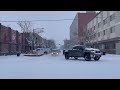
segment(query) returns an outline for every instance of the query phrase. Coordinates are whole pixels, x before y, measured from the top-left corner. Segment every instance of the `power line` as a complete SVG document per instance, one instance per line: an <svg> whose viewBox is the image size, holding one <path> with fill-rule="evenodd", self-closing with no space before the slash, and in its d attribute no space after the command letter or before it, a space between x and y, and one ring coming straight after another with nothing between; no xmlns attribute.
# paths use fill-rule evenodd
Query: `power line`
<svg viewBox="0 0 120 90"><path fill-rule="evenodd" d="M72 20L76 20L74 19L55 19L57 20L52 19L50 20L31 20L27 21L25 20L27 22L32 22L45 21L59 21ZM24 19L23 21L0 21L1 22L24 22Z"/></svg>
<svg viewBox="0 0 120 90"><path fill-rule="evenodd" d="M18 21L20 20L12 21L6 21L8 20L4 21L0 21L1 22L26 22L24 21L29 22L33 22L46 21L61 21L74 20L82 20L80 19L58 19L54 20L56 19L53 19L49 20L51 19L48 19L44 20L30 20L27 21L25 20L26 21L22 20ZM94 17L97 18L108 18L106 17ZM116 17L120 17L120 16L114 16Z"/></svg>

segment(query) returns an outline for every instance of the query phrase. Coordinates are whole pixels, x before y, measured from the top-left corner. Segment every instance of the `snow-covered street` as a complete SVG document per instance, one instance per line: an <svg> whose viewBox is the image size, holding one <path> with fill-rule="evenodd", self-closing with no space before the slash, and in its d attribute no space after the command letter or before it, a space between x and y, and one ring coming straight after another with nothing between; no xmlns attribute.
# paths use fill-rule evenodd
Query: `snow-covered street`
<svg viewBox="0 0 120 90"><path fill-rule="evenodd" d="M64 56L61 54L58 56L45 55L38 57L30 57L21 55L20 57L15 56L17 55L5 56L0 56L0 79L120 79L120 55L110 55L110 54L100 57L102 58L98 61L86 61L83 59L82 58L77 60L72 59L70 60L65 60Z"/></svg>

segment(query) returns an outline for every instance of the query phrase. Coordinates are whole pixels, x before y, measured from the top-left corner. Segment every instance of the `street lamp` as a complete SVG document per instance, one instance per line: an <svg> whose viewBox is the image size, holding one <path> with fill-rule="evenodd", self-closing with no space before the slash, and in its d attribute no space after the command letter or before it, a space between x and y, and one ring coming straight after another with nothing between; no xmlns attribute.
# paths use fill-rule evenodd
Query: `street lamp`
<svg viewBox="0 0 120 90"><path fill-rule="evenodd" d="M43 29L45 28L35 28L37 29L33 29L32 40L32 50L34 50L34 34L36 31L34 30L37 30L38 35L39 33L43 33L44 32Z"/></svg>

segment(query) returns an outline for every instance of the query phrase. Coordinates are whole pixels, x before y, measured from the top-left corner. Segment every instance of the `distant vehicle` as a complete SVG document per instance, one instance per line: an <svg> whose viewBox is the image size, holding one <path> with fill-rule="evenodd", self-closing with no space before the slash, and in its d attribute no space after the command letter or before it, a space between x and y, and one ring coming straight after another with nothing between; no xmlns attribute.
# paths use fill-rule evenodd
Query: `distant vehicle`
<svg viewBox="0 0 120 90"><path fill-rule="evenodd" d="M32 51L35 53L38 54L46 54L50 53L50 49L48 48L38 48Z"/></svg>
<svg viewBox="0 0 120 90"><path fill-rule="evenodd" d="M38 48L34 50L33 49L33 54L41 55L44 54L44 48Z"/></svg>
<svg viewBox="0 0 120 90"><path fill-rule="evenodd" d="M60 51L59 49L52 49L52 53L51 54L52 56L56 56L59 55Z"/></svg>
<svg viewBox="0 0 120 90"><path fill-rule="evenodd" d="M44 54L49 54L51 52L50 48L44 48Z"/></svg>
<svg viewBox="0 0 120 90"><path fill-rule="evenodd" d="M74 57L76 59L80 58L78 57L83 57L86 61L90 61L92 58L96 61L98 61L100 58L102 54L101 53L99 49L89 48L87 48L83 45L77 45L76 47L76 44L73 48L64 52L65 56L65 59L69 59L70 57Z"/></svg>

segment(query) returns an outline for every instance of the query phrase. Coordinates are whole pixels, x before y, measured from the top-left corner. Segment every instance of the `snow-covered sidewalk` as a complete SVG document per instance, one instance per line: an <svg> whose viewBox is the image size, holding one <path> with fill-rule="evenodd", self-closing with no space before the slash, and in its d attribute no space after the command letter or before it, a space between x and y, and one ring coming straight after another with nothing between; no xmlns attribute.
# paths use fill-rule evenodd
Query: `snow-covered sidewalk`
<svg viewBox="0 0 120 90"><path fill-rule="evenodd" d="M0 78L3 79L120 79L120 55L116 55L108 54L104 56L103 55L99 61L86 61L83 59L82 58L78 60L70 59L72 60L65 60L64 56L61 54L58 56L52 56L49 54L50 55L45 55L38 57L29 57L21 55L20 57L15 56L17 55L5 56L0 56Z"/></svg>

